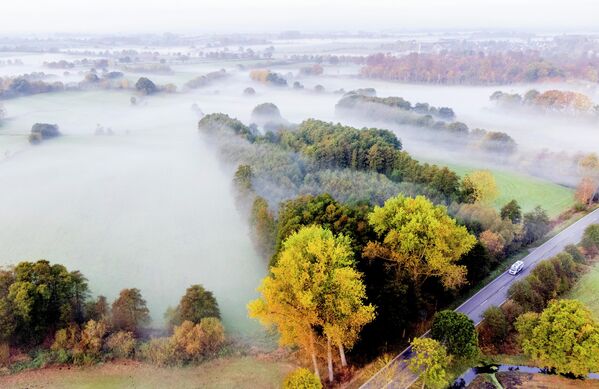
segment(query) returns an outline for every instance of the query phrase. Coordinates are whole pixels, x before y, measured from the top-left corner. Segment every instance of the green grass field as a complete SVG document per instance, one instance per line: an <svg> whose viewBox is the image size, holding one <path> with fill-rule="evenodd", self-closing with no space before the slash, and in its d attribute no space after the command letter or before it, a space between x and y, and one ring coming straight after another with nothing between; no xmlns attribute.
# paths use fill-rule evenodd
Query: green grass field
<svg viewBox="0 0 599 389"><path fill-rule="evenodd" d="M576 299L584 303L593 312L595 317L599 320L599 264L595 264L588 273L584 274L565 298Z"/></svg>
<svg viewBox="0 0 599 389"><path fill-rule="evenodd" d="M547 211L550 216L555 217L575 204L574 190L563 186L533 177L513 172L498 170L490 170L495 178L499 192L499 196L494 202L495 207L499 209L512 199L516 199L524 212L531 211L535 206L539 205ZM463 176L477 169L461 165L438 162L438 164L447 166L461 176Z"/></svg>
<svg viewBox="0 0 599 389"><path fill-rule="evenodd" d="M279 388L286 374L294 368L291 364L280 362L274 362L253 357L229 357L208 362L195 367L175 368L162 368L130 361L111 363L84 368L70 367L53 368L33 370L13 375L0 377L0 388L73 389L114 389L137 388L176 388L180 389L205 388L223 389L234 388Z"/></svg>

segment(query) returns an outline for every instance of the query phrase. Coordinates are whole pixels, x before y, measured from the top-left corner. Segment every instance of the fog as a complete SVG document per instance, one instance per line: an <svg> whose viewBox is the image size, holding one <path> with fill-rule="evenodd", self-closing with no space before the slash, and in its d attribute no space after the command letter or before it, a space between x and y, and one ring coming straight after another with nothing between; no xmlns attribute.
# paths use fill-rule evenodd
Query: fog
<svg viewBox="0 0 599 389"><path fill-rule="evenodd" d="M300 3L290 1L256 0L250 2L239 0L227 0L216 2L189 0L179 0L176 4L162 0L107 0L100 2L84 2L76 0L54 0L50 7L44 0L24 0L17 2L6 2L0 14L0 21L4 33L33 33L73 32L84 33L139 32L256 32L289 30L314 31L344 30L348 31L369 30L433 30L453 28L466 29L508 29L512 28L527 29L564 30L598 29L595 0L574 0L567 2L532 0L525 2L514 0L488 0L484 1L470 0L413 2L388 0L326 1L307 0Z"/></svg>
<svg viewBox="0 0 599 389"><path fill-rule="evenodd" d="M583 83L471 87L403 84L358 78L359 66L346 63L336 65L324 64L324 73L319 76L299 76L299 68L307 64L280 61L262 64L285 77L290 86L297 80L304 89L271 86L250 80L249 69L261 67L262 62L205 59L171 64L171 73L124 72L131 84L144 75L158 84L175 83L180 92L141 97L132 90L63 91L2 100L7 116L0 130L0 266L44 258L81 271L89 278L91 292L114 298L121 288L139 287L150 308L155 326L160 326L165 308L175 305L188 286L199 282L216 294L228 330L249 334L259 327L246 318L245 304L257 294L255 290L267 270L267 260L255 252L244 215L236 208L231 183L235 165L224 162L214 147L197 133L198 113L225 112L249 125L253 108L262 103L275 103L285 121L297 124L309 117L351 125L386 127L398 133L405 149L416 157L441 163L457 163L475 168L483 166L532 173L522 168L527 155L535 155L543 150L569 153L598 151L599 139L598 123L555 116L502 111L488 99L495 90L522 93L533 87L541 91L554 88L581 91L599 103L599 91ZM518 144L518 153L507 164L453 148L443 138L426 136L417 130L382 122L367 121L337 113L334 107L345 91L368 87L375 88L379 97L399 96L411 101L454 108L457 119L474 128L507 132ZM24 65L0 65L0 76L15 76L22 73L45 72L47 81L79 82L90 68L79 66L66 72L42 66L44 61L79 60L107 48L80 45L59 53L1 52L0 60L19 59ZM271 45L275 47L275 60L286 55L310 53L365 54L376 51L387 38L363 38L276 40L247 46L260 51ZM26 138L35 122L57 123L63 136L33 147ZM225 68L228 76L198 89L186 90L183 85L193 78ZM197 47L146 46L141 49L167 56L178 51L196 53ZM561 184L572 184L577 177L567 180L548 171L532 172ZM113 135L94 135L99 125L106 133L109 127ZM271 198L279 200L293 194L274 192ZM242 91L251 86L256 93L248 97ZM139 101L135 106L129 102L134 94ZM323 92L314 91L317 84L325 87Z"/></svg>

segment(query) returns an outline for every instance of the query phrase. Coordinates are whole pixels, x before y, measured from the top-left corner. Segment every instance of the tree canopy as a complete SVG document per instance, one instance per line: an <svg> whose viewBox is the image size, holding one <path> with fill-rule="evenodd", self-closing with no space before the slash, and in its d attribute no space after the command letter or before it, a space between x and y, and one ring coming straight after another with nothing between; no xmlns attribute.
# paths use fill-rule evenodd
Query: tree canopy
<svg viewBox="0 0 599 389"><path fill-rule="evenodd" d="M476 238L468 233L465 227L457 225L456 221L447 215L446 209L441 206L436 206L424 197L409 198L399 195L386 201L383 207L375 207L373 212L369 216L369 222L382 240L378 242L369 242L364 251L365 256L371 258L378 258L397 263L401 269L406 272L417 287L421 285L428 277L438 277L446 289L455 288L465 283L466 271L465 266L457 264L458 260L472 248L476 242Z"/></svg>
<svg viewBox="0 0 599 389"><path fill-rule="evenodd" d="M558 300L553 302L540 314L531 314L517 321L516 326L521 336L521 344L523 351L533 359L546 366L553 368L559 373L571 373L576 375L585 376L591 371L595 371L599 365L599 327L590 310L577 300Z"/></svg>

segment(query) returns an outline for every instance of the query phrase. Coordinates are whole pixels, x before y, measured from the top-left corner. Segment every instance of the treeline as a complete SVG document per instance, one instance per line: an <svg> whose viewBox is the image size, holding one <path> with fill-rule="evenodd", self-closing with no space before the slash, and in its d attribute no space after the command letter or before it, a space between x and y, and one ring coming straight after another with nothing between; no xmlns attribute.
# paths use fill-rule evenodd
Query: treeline
<svg viewBox="0 0 599 389"><path fill-rule="evenodd" d="M581 93L571 91L549 90L541 93L533 88L522 95L515 93L516 94L505 93L501 91L496 91L490 96L490 100L495 102L501 106L509 108L520 108L539 109L544 111L553 112L575 114L586 114L599 115L599 105L594 104L590 97Z"/></svg>
<svg viewBox="0 0 599 389"><path fill-rule="evenodd" d="M523 82L535 82L551 80L564 80L569 78L588 79L595 82L598 64L589 60L577 62L556 64L554 60L546 60L536 52L531 50L522 52L511 51L495 53L445 51L440 53L412 53L399 57L387 55L381 53L369 56L366 61L366 65L361 69L361 75L365 77L408 82L443 84L505 84Z"/></svg>
<svg viewBox="0 0 599 389"><path fill-rule="evenodd" d="M220 70L207 73L207 74L196 77L188 81L184 84L185 88L194 89L205 87L211 85L213 82L227 78L229 75L224 68Z"/></svg>
<svg viewBox="0 0 599 389"><path fill-rule="evenodd" d="M336 109L339 114L345 115L349 114L358 118L409 126L427 129L432 134L444 136L451 145L471 146L489 152L514 153L518 147L516 143L507 133L478 129L471 129L464 123L457 121L453 121L455 114L451 108L444 107L438 108L430 106L426 103L418 103L414 104L400 97L389 97L383 98L367 95L357 92L349 92L336 105Z"/></svg>
<svg viewBox="0 0 599 389"><path fill-rule="evenodd" d="M138 289L123 289L111 305L103 295L91 299L87 279L80 272L67 270L64 266L41 260L36 262L22 262L12 268L0 270L0 365L8 366L14 371L56 363L89 364L117 358L133 358L166 365L190 363L208 358L220 350L225 341L224 330L219 320L220 316L218 305L212 294L199 285L189 287L177 307L169 310L167 315L172 335L148 340L150 317L146 302Z"/></svg>
<svg viewBox="0 0 599 389"><path fill-rule="evenodd" d="M228 144L222 151L226 159L251 166L254 175L255 190L275 206L287 197L294 197L302 191L305 182L317 179L321 183L335 171L347 170L373 182L383 181L384 186L394 186L400 193L403 186L409 194L426 194L433 198L446 202L460 197L460 179L456 174L445 167L419 163L401 148L401 143L391 131L373 128L361 129L310 119L303 122L295 129L282 129L276 133L268 132L264 135L238 121L223 114L211 114L204 117L199 123L200 130L205 133L220 134L219 141ZM274 194L284 188L290 188L291 196L276 196L274 201L261 187L268 181L274 184L280 183L277 188L268 187ZM361 195L340 190L334 190L342 201L350 197L372 201L372 195ZM227 136L227 129L242 138L250 144L241 144ZM376 191L376 186L370 191ZM365 175L356 173L370 173Z"/></svg>
<svg viewBox="0 0 599 389"><path fill-rule="evenodd" d="M508 291L508 300L500 307L491 307L484 312L479 332L482 347L489 353L514 353L523 352L532 359L557 373L583 376L596 371L599 348L599 325L591 317L591 313L580 302L572 300L558 300L570 290L585 271L599 252L599 225L592 225L586 228L580 246L570 245L561 253L552 258L540 262L527 277L513 284Z"/></svg>

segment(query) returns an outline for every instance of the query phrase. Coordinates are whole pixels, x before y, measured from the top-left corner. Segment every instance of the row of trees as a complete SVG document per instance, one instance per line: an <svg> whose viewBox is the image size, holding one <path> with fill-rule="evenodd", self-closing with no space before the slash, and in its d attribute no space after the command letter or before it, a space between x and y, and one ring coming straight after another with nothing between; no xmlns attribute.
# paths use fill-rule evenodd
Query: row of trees
<svg viewBox="0 0 599 389"><path fill-rule="evenodd" d="M520 82L534 82L546 80L564 79L565 75L583 78L588 76L585 72L572 70L566 72L565 68L557 66L545 60L536 51L514 52L509 51L494 53L445 51L438 53L412 53L399 57L382 54L371 55L367 58L366 65L361 70L361 76L408 82L443 84L506 84Z"/></svg>
<svg viewBox="0 0 599 389"><path fill-rule="evenodd" d="M331 381L333 372L330 342L339 346L341 366L345 365L345 349L355 345L363 326L372 326L370 336L378 336L378 341L394 337L389 332L405 330L421 312L430 312L430 293L446 290L455 290L466 283L467 267L459 261L476 244L476 239L447 215L443 207L434 205L423 197L407 198L400 195L371 210L367 205L355 208L335 202L330 196L324 195L315 198L302 198L285 204L278 221L279 228L277 238L280 248L273 258L270 275L263 282L260 288L263 297L249 305L250 314L267 324L274 324L280 333L282 344L300 346L311 358L314 369L318 371L319 342L323 344ZM401 308L397 307L405 298L413 298L412 302ZM374 346L366 341L361 345L362 349ZM374 307L375 303L380 321L375 320Z"/></svg>
<svg viewBox="0 0 599 389"><path fill-rule="evenodd" d="M581 93L571 91L549 90L541 93L533 88L522 95L516 93L512 94L499 91L494 92L490 97L490 99L507 108L518 108L518 107L539 109L545 111L574 114L591 114L595 115L599 114L599 105L595 105L590 97Z"/></svg>
<svg viewBox="0 0 599 389"><path fill-rule="evenodd" d="M598 325L592 318L590 312L579 301L569 300L557 300L571 289L586 268L586 264L598 254L594 249L599 243L599 225L591 225L586 229L580 246L571 245L566 247L565 251L552 258L540 262L527 277L513 284L508 291L509 300L500 307L492 307L483 313L483 321L479 329L481 343L488 352L512 352L518 347L533 360L540 364L563 374L585 375L596 370L597 364L595 357L599 348Z"/></svg>
<svg viewBox="0 0 599 389"><path fill-rule="evenodd" d="M147 336L146 328L150 322L149 311L140 291L134 288L122 290L111 305L104 296L91 299L86 278L79 271L68 271L64 266L41 260L36 262L22 262L13 268L0 270L0 343L24 350L37 350L41 345L40 358L49 363L90 363L113 357L130 357L137 353L141 358L148 359L143 351L149 347L138 341ZM224 334L219 319L220 315L217 302L211 292L207 291L200 285L194 285L188 288L177 307L167 312L167 319L176 332L186 331L197 335L194 342L201 338L212 345L201 352L202 357L211 354L215 344L223 344ZM43 345L52 344L51 350L44 349ZM221 341L213 341L214 336ZM202 328L194 328L197 324Z"/></svg>
<svg viewBox="0 0 599 389"><path fill-rule="evenodd" d="M414 105L400 97L390 97L382 98L354 92L345 95L336 105L336 109L339 114L356 116L359 118L425 129L432 134L443 136L452 147L458 146L475 148L484 152L503 153L511 154L517 150L517 144L507 133L478 129L470 129L465 123L454 121L455 115L451 108L439 108L431 107L425 103L418 103Z"/></svg>

